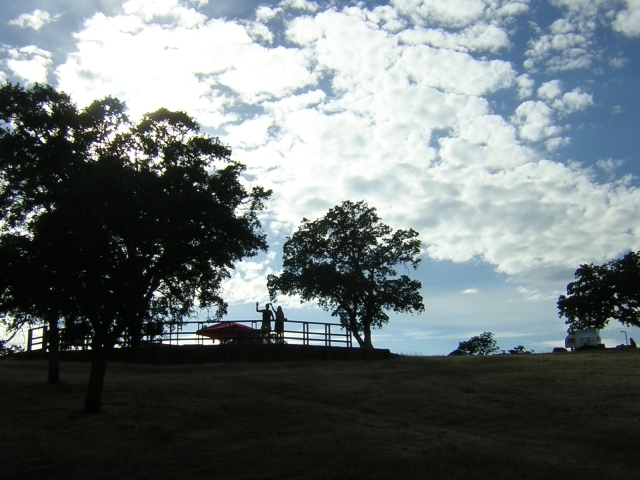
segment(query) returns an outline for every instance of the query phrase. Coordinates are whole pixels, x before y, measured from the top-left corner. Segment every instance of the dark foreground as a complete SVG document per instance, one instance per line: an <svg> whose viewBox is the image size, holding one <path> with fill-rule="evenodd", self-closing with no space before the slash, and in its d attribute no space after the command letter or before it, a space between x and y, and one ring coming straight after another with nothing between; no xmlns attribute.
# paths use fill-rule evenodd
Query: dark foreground
<svg viewBox="0 0 640 480"><path fill-rule="evenodd" d="M45 361L6 361L0 363L0 477L4 479L139 479L150 478L281 479L332 478L375 479L420 478L449 479L640 478L640 351L594 352L580 354L479 357L407 357L382 360L233 363L169 366L111 363L107 371L102 415L81 414L89 368L87 363L66 362L61 365L62 384L47 385Z"/></svg>

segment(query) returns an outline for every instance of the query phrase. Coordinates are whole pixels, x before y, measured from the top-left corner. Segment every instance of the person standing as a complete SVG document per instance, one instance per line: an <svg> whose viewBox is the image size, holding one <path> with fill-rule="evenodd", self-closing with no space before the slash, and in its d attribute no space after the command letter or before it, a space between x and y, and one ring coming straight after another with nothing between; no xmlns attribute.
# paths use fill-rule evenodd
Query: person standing
<svg viewBox="0 0 640 480"><path fill-rule="evenodd" d="M271 321L273 318L273 312L270 308L271 304L266 302L265 309L259 309L259 302L256 302L256 311L262 314L262 322L261 329L263 336L263 338L267 339L267 342L270 343Z"/></svg>
<svg viewBox="0 0 640 480"><path fill-rule="evenodd" d="M285 318L283 310L281 306L278 306L275 315L275 327L276 337L280 342L284 342L284 326Z"/></svg>

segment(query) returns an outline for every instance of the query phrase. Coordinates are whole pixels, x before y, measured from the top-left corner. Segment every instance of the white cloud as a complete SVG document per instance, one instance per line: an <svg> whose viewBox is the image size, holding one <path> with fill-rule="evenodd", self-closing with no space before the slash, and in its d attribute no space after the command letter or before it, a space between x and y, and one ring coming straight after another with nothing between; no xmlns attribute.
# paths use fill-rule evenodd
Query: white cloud
<svg viewBox="0 0 640 480"><path fill-rule="evenodd" d="M613 67L616 68L622 68L627 64L629 63L629 59L624 57L616 57L609 60L609 64Z"/></svg>
<svg viewBox="0 0 640 480"><path fill-rule="evenodd" d="M617 31L629 36L640 36L640 0L626 0L627 8L618 13L613 23L613 28Z"/></svg>
<svg viewBox="0 0 640 480"><path fill-rule="evenodd" d="M46 83L49 69L52 63L51 58L51 53L32 45L25 47L12 49L8 49L9 58L4 62L9 70L16 76L20 78L27 83Z"/></svg>
<svg viewBox="0 0 640 480"><path fill-rule="evenodd" d="M611 114L614 115L618 115L624 113L624 109L619 105L614 105L616 106L612 107Z"/></svg>
<svg viewBox="0 0 640 480"><path fill-rule="evenodd" d="M298 50L279 47L272 49L266 49L256 45L241 49L236 49L235 57L230 63L229 68L217 77L218 83L231 89L239 95L244 102L251 103L273 98L279 98L292 93L297 89L316 84L318 78L309 69L310 65L306 56Z"/></svg>
<svg viewBox="0 0 640 480"><path fill-rule="evenodd" d="M550 25L547 33L529 42L529 50L525 53L529 57L524 66L531 71L536 71L542 65L547 72L560 72L579 69L588 69L608 58L608 54L600 44L601 40L596 36L597 28L610 27L614 30L631 37L640 35L640 0L613 1L609 0L551 0L552 4L561 10L563 17L556 20ZM612 66L619 68L626 63L625 59L615 58L608 61ZM619 10L620 3L626 4L626 8Z"/></svg>
<svg viewBox="0 0 640 480"><path fill-rule="evenodd" d="M520 2L517 1L507 2L501 6L495 12L500 16L508 18L512 18L519 15L529 12L529 8L527 4L530 0L524 0Z"/></svg>
<svg viewBox="0 0 640 480"><path fill-rule="evenodd" d="M565 93L562 97L562 99L556 98L553 103L553 107L565 113L573 113L585 109L594 104L593 99L591 94L583 93L578 87L572 91Z"/></svg>
<svg viewBox="0 0 640 480"><path fill-rule="evenodd" d="M311 12L316 12L319 8L317 3L312 1L304 0L285 0L280 2L279 6L283 8L289 8Z"/></svg>
<svg viewBox="0 0 640 480"><path fill-rule="evenodd" d="M441 49L437 49L422 45L406 47L397 61L397 65L407 72L409 78L421 84L448 91L471 95L481 95L511 86L515 80L515 72L509 63L499 60L478 60L467 54Z"/></svg>
<svg viewBox="0 0 640 480"><path fill-rule="evenodd" d="M420 27L402 32L399 36L400 40L404 43L413 45L426 44L434 47L451 49L465 52L470 51L486 51L495 52L509 47L510 43L507 34L504 30L493 25L489 25L481 23L469 27L459 32L449 32L441 28L437 29L425 29Z"/></svg>
<svg viewBox="0 0 640 480"><path fill-rule="evenodd" d="M266 287L267 281L265 276L275 272L267 266L273 259L273 251L270 256L262 261L257 261L243 260L237 263L231 277L223 283L222 287L224 292L225 301L232 304L254 303L258 299L268 298L268 293Z"/></svg>
<svg viewBox="0 0 640 480"><path fill-rule="evenodd" d="M567 146L571 144L571 139L568 137L555 137L549 139L545 141L545 144L547 151L552 152L557 150L560 148Z"/></svg>
<svg viewBox="0 0 640 480"><path fill-rule="evenodd" d="M272 8L265 6L260 6L256 11L256 16L257 20L265 22L269 21L276 17L282 10L281 8Z"/></svg>
<svg viewBox="0 0 640 480"><path fill-rule="evenodd" d="M466 295L473 294L477 294L479 290L475 288L470 288L472 289L466 289L461 292L461 293Z"/></svg>
<svg viewBox="0 0 640 480"><path fill-rule="evenodd" d="M312 43L320 39L323 35L323 26L317 21L310 17L305 16L303 17L298 17L291 22L290 23L286 31L286 35L289 40L301 46L308 46Z"/></svg>
<svg viewBox="0 0 640 480"><path fill-rule="evenodd" d="M256 42L261 40L269 44L273 42L274 36L267 26L261 23L257 22L247 22L245 27L248 33Z"/></svg>
<svg viewBox="0 0 640 480"><path fill-rule="evenodd" d="M518 99L530 98L533 93L533 89L535 82L528 74L524 74L516 77L516 83L518 87Z"/></svg>
<svg viewBox="0 0 640 480"><path fill-rule="evenodd" d="M176 25L186 28L191 28L203 25L206 20L206 16L189 7L185 6L181 0L155 0L151 2L144 0L130 0L123 4L123 10L125 15L138 17L146 23L150 23L155 20L159 20L164 22L170 21L172 25Z"/></svg>
<svg viewBox="0 0 640 480"><path fill-rule="evenodd" d="M458 188L459 194L454 197L460 200L456 208L456 216L437 228L437 234L426 232L427 240L434 240L434 246L429 248L431 256L438 258L455 258L461 261L477 256L497 266L498 270L511 275L577 265L585 260L578 260L580 256L592 258L613 253L626 241L620 235L634 214L623 205L630 201L635 204L639 199L637 193L616 192L615 187L591 185L584 176L553 162L543 161L537 163L527 164L495 175L484 174L480 180L468 181ZM605 225L611 225L612 233L608 242L592 244L594 229L605 234ZM465 247L459 240L473 234L474 240ZM445 196L440 201L442 209L448 202ZM610 209L607 204L610 200L617 206Z"/></svg>
<svg viewBox="0 0 640 480"><path fill-rule="evenodd" d="M519 128L519 134L522 139L532 142L538 141L550 136L556 135L560 132L560 128L554 125L553 118L553 110L544 103L537 101L526 101L516 108L514 122Z"/></svg>
<svg viewBox="0 0 640 480"><path fill-rule="evenodd" d="M624 163L622 160L609 158L607 159L600 159L596 162L596 166L608 174L613 174L615 170L619 167Z"/></svg>
<svg viewBox="0 0 640 480"><path fill-rule="evenodd" d="M288 47L258 44L270 36L254 24L230 20L204 20L181 3L172 2L177 11L159 15L169 3L151 7L138 3L118 16L95 15L77 35L77 51L57 70L60 86L82 102L111 93L127 101L133 113L164 107L182 109L196 116L206 126L220 128L222 139L234 148L234 157L247 165L249 177L275 192L263 219L269 234L281 241L303 217L316 218L344 199L363 199L377 208L384 221L395 227L419 229L427 257L463 262L477 258L518 281L541 282L565 278L581 263L609 259L628 248L640 248L639 228L628 233L640 207L640 191L622 182L595 183L593 170L546 160L538 142L552 152L571 142L562 136L554 118L584 109L595 102L591 95L549 80L536 89L533 73L518 75L514 66L501 55L508 45L505 11L527 12L526 3L469 2L467 10L454 11L447 3L395 0L390 7L304 10L304 15L285 22ZM556 21L541 44L540 56L532 55L534 66L553 67L553 57L571 59L570 35L583 35L585 49L590 41L580 23L568 17L566 23ZM263 298L266 272L278 262L271 258L243 266L226 286L238 302ZM495 112L488 95L501 90L507 95L538 98L522 102L508 119ZM259 23L273 20L281 11L262 6L255 13ZM420 26L400 31L405 22L414 22ZM468 301L482 295L455 295ZM544 291L530 286L530 297ZM455 32L440 27L456 24ZM294 9L293 1L281 8ZM438 26L426 22L437 18Z"/></svg>
<svg viewBox="0 0 640 480"><path fill-rule="evenodd" d="M59 19L61 15L51 16L48 12L37 9L30 14L21 14L15 19L8 22L8 25L12 25L21 28L31 28L35 30L38 30L47 24Z"/></svg>
<svg viewBox="0 0 640 480"><path fill-rule="evenodd" d="M411 16L416 22L425 23L434 23L445 26L459 27L463 27L482 17L486 6L484 2L480 0L449 0L445 2L437 0L391 0L391 4L403 15Z"/></svg>
<svg viewBox="0 0 640 480"><path fill-rule="evenodd" d="M227 132L226 141L235 148L253 148L267 143L268 137L268 129L273 125L273 121L271 117L264 115L254 119L245 121L241 124L227 127Z"/></svg>
<svg viewBox="0 0 640 480"><path fill-rule="evenodd" d="M542 63L546 65L546 69L550 72L560 72L590 67L592 65L593 55L590 51L591 42L586 34L569 32L570 33L556 33L549 35L544 35L529 44L529 49L525 53L529 59L524 63L527 69L534 70L537 64Z"/></svg>
<svg viewBox="0 0 640 480"><path fill-rule="evenodd" d="M381 25L381 28L390 32L396 32L406 28L406 21L399 17L395 9L387 5L379 6L370 11L365 11L367 19L377 24Z"/></svg>
<svg viewBox="0 0 640 480"><path fill-rule="evenodd" d="M537 92L538 97L548 102L557 98L562 94L562 82L559 80L554 80L547 82L543 83L539 88Z"/></svg>
<svg viewBox="0 0 640 480"><path fill-rule="evenodd" d="M217 127L236 118L235 113L224 114L224 106L234 102L232 95L239 95L242 100L251 103L263 98L275 98L289 94L295 89L315 83L316 79L308 69L308 60L299 50L280 47L271 49L255 44L247 31L268 41L272 38L267 28L257 23L246 27L232 21L216 20L204 21L200 14L183 6L176 0L155 3L132 1L124 5L125 14L109 17L99 14L86 21L84 30L76 34L77 50L56 71L61 88L72 93L77 102L85 104L97 97L109 95L118 96L127 102L133 116L162 107L185 110L195 115L207 126ZM159 25L155 20L159 16L173 24Z"/></svg>
<svg viewBox="0 0 640 480"><path fill-rule="evenodd" d="M553 22L549 29L554 35L563 34L569 33L574 31L574 26L566 19L562 18L557 20Z"/></svg>
<svg viewBox="0 0 640 480"><path fill-rule="evenodd" d="M615 13L614 9L616 3L609 0L552 0L552 4L560 10L562 17L554 21L548 28L548 32L529 42L529 50L525 53L529 57L524 66L531 71L537 71L540 67L548 72L555 73L579 69L590 69L607 57L596 34L597 28L608 24Z"/></svg>
<svg viewBox="0 0 640 480"><path fill-rule="evenodd" d="M273 102L266 101L262 104L266 111L280 124L285 121L285 116L305 109L308 107L320 104L326 99L326 95L324 91L318 89L298 95L293 95L283 99Z"/></svg>

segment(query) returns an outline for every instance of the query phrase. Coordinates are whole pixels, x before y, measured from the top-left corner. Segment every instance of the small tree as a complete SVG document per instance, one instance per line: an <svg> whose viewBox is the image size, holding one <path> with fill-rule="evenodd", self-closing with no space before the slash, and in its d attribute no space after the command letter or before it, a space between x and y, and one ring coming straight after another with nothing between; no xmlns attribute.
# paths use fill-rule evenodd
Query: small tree
<svg viewBox="0 0 640 480"><path fill-rule="evenodd" d="M499 352L500 350L492 332L483 332L481 335L471 337L468 341L460 342L457 350L467 355L490 355Z"/></svg>
<svg viewBox="0 0 640 480"><path fill-rule="evenodd" d="M419 292L421 283L404 275L398 275L396 269L400 264L416 269L419 263L420 243L417 232L411 229L394 231L381 222L374 209L361 202L355 203L346 201L332 209L322 218L312 221L305 218L299 228L283 245L283 270L281 275L268 275L268 288L273 301L279 292L286 295L300 295L302 302L316 300L322 308L331 312L332 316L338 316L343 326L350 329L361 347L372 348L371 328L380 328L390 320L385 310L400 312L424 312L423 300Z"/></svg>
<svg viewBox="0 0 640 480"><path fill-rule="evenodd" d="M567 284L567 295L561 295L558 300L559 317L565 317L565 322L571 330L578 330L592 328L603 329L612 318L628 326L640 326L640 252L629 252L623 258L614 260L601 265L583 264L575 272L575 281Z"/></svg>

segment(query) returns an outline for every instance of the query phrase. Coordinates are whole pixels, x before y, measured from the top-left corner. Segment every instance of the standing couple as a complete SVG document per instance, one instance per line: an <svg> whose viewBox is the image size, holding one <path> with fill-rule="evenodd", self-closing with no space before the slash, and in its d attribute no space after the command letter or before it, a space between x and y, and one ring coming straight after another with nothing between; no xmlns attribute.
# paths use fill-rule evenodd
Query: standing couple
<svg viewBox="0 0 640 480"><path fill-rule="evenodd" d="M271 321L274 317L273 305L270 303L265 304L265 309L259 309L259 302L256 302L256 311L262 314L262 321L261 330L268 340L271 330ZM278 306L275 312L275 324L276 340L283 341L284 333L284 321L286 320L281 306Z"/></svg>

